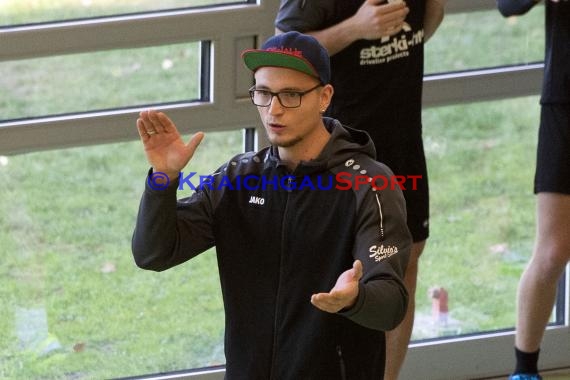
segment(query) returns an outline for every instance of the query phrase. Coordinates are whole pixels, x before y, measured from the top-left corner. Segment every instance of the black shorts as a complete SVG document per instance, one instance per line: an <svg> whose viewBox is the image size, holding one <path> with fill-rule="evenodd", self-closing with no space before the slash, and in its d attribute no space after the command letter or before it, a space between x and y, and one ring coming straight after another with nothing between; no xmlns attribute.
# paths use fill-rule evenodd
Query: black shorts
<svg viewBox="0 0 570 380"><path fill-rule="evenodd" d="M539 130L537 154L537 162L535 175L534 188L534 193L547 192L553 192L557 193L570 194L570 104L543 104L541 108L541 118Z"/></svg>
<svg viewBox="0 0 570 380"><path fill-rule="evenodd" d="M429 235L429 193L427 169L422 139L419 135L417 138L413 138L404 143L392 144L381 144L376 147L377 153L377 160L385 164L397 175L406 177L402 183L403 193L406 200L407 216L407 223L414 242L418 242L426 240Z"/></svg>

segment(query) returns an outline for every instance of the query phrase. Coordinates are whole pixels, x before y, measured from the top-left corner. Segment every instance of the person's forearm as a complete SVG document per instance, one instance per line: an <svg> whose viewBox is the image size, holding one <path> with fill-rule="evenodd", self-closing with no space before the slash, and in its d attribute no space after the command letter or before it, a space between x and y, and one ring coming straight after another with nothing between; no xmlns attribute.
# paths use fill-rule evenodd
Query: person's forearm
<svg viewBox="0 0 570 380"><path fill-rule="evenodd" d="M499 12L505 17L524 14L530 10L533 6L537 4L540 0L497 0L497 4Z"/></svg>
<svg viewBox="0 0 570 380"><path fill-rule="evenodd" d="M313 35L327 50L331 56L339 52L351 44L358 39L357 35L354 28L353 21L349 18L329 28L318 31L307 32L307 34Z"/></svg>
<svg viewBox="0 0 570 380"><path fill-rule="evenodd" d="M363 263L363 275L360 283L359 294L355 305L341 314L361 325L378 330L388 330L392 329L401 322L405 315L409 297L403 280L409 258L412 242L412 238L406 223L406 213L404 197L399 189L389 190L370 191L359 206L357 225L360 226L357 231L353 251L353 258ZM387 167L376 172L370 171L372 177L382 174L392 176L392 172ZM379 235L378 226L382 227Z"/></svg>
<svg viewBox="0 0 570 380"><path fill-rule="evenodd" d="M359 293L360 293L356 303L351 309L338 313L365 327L376 330L387 331L397 327L404 317L407 310L408 300L408 293L403 283L395 280L384 279L366 284L360 284Z"/></svg>
<svg viewBox="0 0 570 380"><path fill-rule="evenodd" d="M426 11L424 19L424 42L427 42L433 35L440 25L444 17L444 9L446 0L428 0L426 3Z"/></svg>
<svg viewBox="0 0 570 380"><path fill-rule="evenodd" d="M176 193L177 183L176 183L163 190L152 190L147 183L139 208L139 212L135 228L132 239L132 252L136 265L144 269L159 271L164 270L172 266L169 262L176 239Z"/></svg>

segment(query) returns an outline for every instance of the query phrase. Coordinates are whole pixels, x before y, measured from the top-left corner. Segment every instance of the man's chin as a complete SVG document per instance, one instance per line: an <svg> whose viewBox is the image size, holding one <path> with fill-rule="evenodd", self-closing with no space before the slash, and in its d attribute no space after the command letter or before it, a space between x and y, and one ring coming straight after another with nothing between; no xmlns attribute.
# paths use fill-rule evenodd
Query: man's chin
<svg viewBox="0 0 570 380"><path fill-rule="evenodd" d="M286 138L275 136L268 136L268 139L271 144L271 145L276 146L282 148L289 148L295 145L301 141L301 138Z"/></svg>

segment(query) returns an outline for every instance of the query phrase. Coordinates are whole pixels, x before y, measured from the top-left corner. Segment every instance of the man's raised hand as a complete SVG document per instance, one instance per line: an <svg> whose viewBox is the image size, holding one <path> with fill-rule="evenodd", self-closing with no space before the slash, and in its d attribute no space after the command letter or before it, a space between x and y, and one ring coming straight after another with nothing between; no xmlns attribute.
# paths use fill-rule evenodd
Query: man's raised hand
<svg viewBox="0 0 570 380"><path fill-rule="evenodd" d="M188 143L184 143L174 123L164 113L151 110L140 112L136 123L139 134L144 146L145 153L150 164L155 172L162 172L168 175L171 180L176 179L183 168L187 165L204 136L204 132L198 132L193 135Z"/></svg>

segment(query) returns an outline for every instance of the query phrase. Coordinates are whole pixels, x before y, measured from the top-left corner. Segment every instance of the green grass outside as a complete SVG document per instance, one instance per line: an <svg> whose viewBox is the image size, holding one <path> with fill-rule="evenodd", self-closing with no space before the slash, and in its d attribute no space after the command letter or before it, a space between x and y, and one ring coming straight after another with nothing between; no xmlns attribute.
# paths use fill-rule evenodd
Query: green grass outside
<svg viewBox="0 0 570 380"><path fill-rule="evenodd" d="M426 44L425 70L427 74L434 73L463 70L542 61L544 57L544 7L538 6L523 17L503 18L498 11L482 11L463 14L455 14L446 16L442 24L433 37Z"/></svg>
<svg viewBox="0 0 570 380"><path fill-rule="evenodd" d="M99 379L168 371L223 363L223 316L214 251L207 252L190 262L161 274L136 269L130 253L130 240L147 165L139 142L130 142L9 156L7 165L0 167L0 311L0 379ZM450 316L457 321L462 333L513 327L515 294L518 279L532 248L534 231L534 198L532 190L538 116L538 97L528 98L426 109L424 113L425 144L429 167L431 196L431 236L421 261L417 299L417 315L429 316L432 307L426 291L433 285L444 286L450 293ZM5 118L109 107L109 94L119 97L112 102L123 105L188 98L197 85L192 78L176 87L182 73L159 68L166 58L179 55L181 45L149 49L133 60L123 51L42 59L42 64L33 64L34 60L0 63L0 115ZM492 11L448 17L440 32L427 44L426 68L428 72L454 70L541 59L541 11L524 18L506 21ZM241 149L241 131L208 134L190 168L206 174ZM110 61L120 73L155 62L144 74L126 83L128 75L108 80L94 80L112 71ZM85 77L58 75L63 64L82 68ZM71 95L44 96L54 91L51 79L57 77L57 87L76 89ZM448 332L416 330L414 338L423 338ZM154 98L141 95L153 92L148 83L163 86ZM196 62L197 50L188 49L185 62ZM525 46L522 57L516 42ZM26 330L22 321L37 328ZM521 31L530 28L530 32L521 36ZM529 45L529 36L538 43Z"/></svg>
<svg viewBox="0 0 570 380"><path fill-rule="evenodd" d="M536 96L511 100L429 109L424 112L425 142L430 180L431 211L430 238L421 260L417 296L417 313L431 315L431 300L427 294L431 286L442 286L449 291L450 316L460 322L461 333L501 329L515 326L515 295L519 277L532 249L534 234L534 197L532 193L532 181L534 173L538 108ZM419 327L414 334L415 339L430 337Z"/></svg>
<svg viewBox="0 0 570 380"><path fill-rule="evenodd" d="M121 107L190 100L199 98L199 43L186 43L159 47L118 50L4 62L0 62L0 101L1 119L13 119Z"/></svg>
<svg viewBox="0 0 570 380"><path fill-rule="evenodd" d="M0 237L2 256L0 296L2 313L0 334L0 378L18 379L107 378L219 364L224 362L222 343L223 317L214 251L205 253L190 263L163 273L146 272L135 267L130 251L130 239L148 165L139 142L132 142L85 148L78 148L13 156L0 170L2 215ZM199 173L209 173L228 155L241 151L241 131L207 134L191 168ZM41 354L48 330L40 330L27 341L17 334L18 315L38 309L45 310L51 336L57 339L62 348ZM76 353L73 347L78 344L85 344L82 351Z"/></svg>

